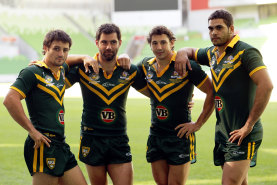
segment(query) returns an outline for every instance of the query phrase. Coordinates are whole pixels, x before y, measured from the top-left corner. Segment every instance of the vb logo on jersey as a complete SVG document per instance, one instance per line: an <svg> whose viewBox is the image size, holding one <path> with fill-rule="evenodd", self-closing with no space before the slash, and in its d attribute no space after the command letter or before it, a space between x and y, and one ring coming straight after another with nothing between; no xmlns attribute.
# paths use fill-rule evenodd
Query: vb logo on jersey
<svg viewBox="0 0 277 185"><path fill-rule="evenodd" d="M113 109L108 108L104 109L101 113L101 119L106 123L110 123L114 121L116 116L114 111L112 110Z"/></svg>
<svg viewBox="0 0 277 185"><path fill-rule="evenodd" d="M90 151L90 147L88 147L82 146L82 151L81 149L83 157L86 157L89 153Z"/></svg>
<svg viewBox="0 0 277 185"><path fill-rule="evenodd" d="M60 123L60 124L64 125L64 111L62 110L61 109L58 115L58 119Z"/></svg>
<svg viewBox="0 0 277 185"><path fill-rule="evenodd" d="M158 105L156 108L156 114L158 118L158 119L163 120L167 119L168 117L168 111L164 106Z"/></svg>
<svg viewBox="0 0 277 185"><path fill-rule="evenodd" d="M222 99L218 96L215 96L215 108L220 112L223 108L223 103Z"/></svg>
<svg viewBox="0 0 277 185"><path fill-rule="evenodd" d="M55 163L56 159L54 158L46 158L46 163L49 169L51 169L51 170L55 168Z"/></svg>

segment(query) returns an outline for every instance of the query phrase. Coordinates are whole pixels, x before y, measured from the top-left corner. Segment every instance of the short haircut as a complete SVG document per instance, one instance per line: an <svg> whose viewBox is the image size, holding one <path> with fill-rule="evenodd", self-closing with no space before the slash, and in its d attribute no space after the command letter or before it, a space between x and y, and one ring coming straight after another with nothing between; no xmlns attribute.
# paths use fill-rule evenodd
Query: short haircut
<svg viewBox="0 0 277 185"><path fill-rule="evenodd" d="M96 33L96 40L99 40L101 36L102 33L107 34L109 34L116 33L117 35L118 40L121 40L121 32L119 28L119 27L114 24L110 23L106 23L108 24L102 24L98 29Z"/></svg>
<svg viewBox="0 0 277 185"><path fill-rule="evenodd" d="M148 36L147 39L148 43L151 44L153 34L154 35L160 35L164 34L168 36L166 37L168 37L170 41L175 41L176 39L174 35L167 27L160 25L161 26L156 26L150 31Z"/></svg>
<svg viewBox="0 0 277 185"><path fill-rule="evenodd" d="M51 45L53 41L60 41L64 43L69 43L69 48L71 47L72 43L72 41L69 35L62 30L51 30L53 31L49 31L46 35L43 42L43 46L45 46L49 48ZM43 55L45 55L45 51L43 51Z"/></svg>
<svg viewBox="0 0 277 185"><path fill-rule="evenodd" d="M233 25L233 17L231 13L230 13L226 10L220 9L222 10L217 10L210 15L208 19L208 21L215 19L223 19L224 23L228 26L226 27L231 27L229 26Z"/></svg>

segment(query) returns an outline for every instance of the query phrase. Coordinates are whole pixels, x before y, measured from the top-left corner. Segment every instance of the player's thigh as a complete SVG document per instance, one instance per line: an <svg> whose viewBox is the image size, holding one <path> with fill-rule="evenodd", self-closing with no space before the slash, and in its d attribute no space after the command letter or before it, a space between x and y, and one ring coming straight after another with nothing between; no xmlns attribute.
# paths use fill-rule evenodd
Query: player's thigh
<svg viewBox="0 0 277 185"><path fill-rule="evenodd" d="M59 182L60 185L87 185L85 178L80 168L78 167L80 166L75 166L75 167L71 169L66 171L62 177L60 177Z"/></svg>
<svg viewBox="0 0 277 185"><path fill-rule="evenodd" d="M156 183L159 184L167 184L168 182L169 165L168 164L166 160L158 160L151 163L153 177Z"/></svg>
<svg viewBox="0 0 277 185"><path fill-rule="evenodd" d="M133 167L131 162L127 162L129 163L113 164L109 164L107 167L108 172L114 185L129 185L133 184ZM125 175L122 175L123 174Z"/></svg>
<svg viewBox="0 0 277 185"><path fill-rule="evenodd" d="M107 185L108 183L107 177L107 173L106 166L97 166L87 165L86 163L86 166L88 174L91 184L92 185Z"/></svg>
<svg viewBox="0 0 277 185"><path fill-rule="evenodd" d="M43 173L37 172L38 173L34 173L32 177L32 184L35 185L58 185L58 182L59 178L54 176Z"/></svg>
<svg viewBox="0 0 277 185"><path fill-rule="evenodd" d="M169 171L168 180L168 184L178 185L182 185L185 184L189 174L190 164L191 164L190 161L186 163L181 165L169 165Z"/></svg>
<svg viewBox="0 0 277 185"><path fill-rule="evenodd" d="M225 162L223 168L222 183L223 185L232 184L241 184L247 176L250 164L250 160L243 160L239 161Z"/></svg>

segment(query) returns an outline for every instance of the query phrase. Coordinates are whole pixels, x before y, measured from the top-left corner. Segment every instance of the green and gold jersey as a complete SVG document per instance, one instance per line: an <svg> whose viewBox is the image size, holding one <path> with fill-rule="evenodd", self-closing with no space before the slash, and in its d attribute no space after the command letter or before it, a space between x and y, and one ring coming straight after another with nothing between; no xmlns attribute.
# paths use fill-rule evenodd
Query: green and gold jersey
<svg viewBox="0 0 277 185"><path fill-rule="evenodd" d="M191 115L188 109L188 102L190 101L195 84L199 89L208 77L198 64L193 61L191 63L193 70L186 72L184 77L178 75L178 74L174 69L174 63L176 55L176 51L174 54L170 62L166 68L158 74L156 68L156 58L150 57L144 58L141 63L138 64L139 69L143 71L147 84L149 90L151 95L151 123L150 134L160 136L172 136L176 137L177 131L174 130L176 126L182 123L189 122L191 121Z"/></svg>
<svg viewBox="0 0 277 185"><path fill-rule="evenodd" d="M220 56L218 56L217 48L214 46L202 49L198 49L195 54L195 58L201 64L210 66L212 76L216 113L217 120L216 125L216 141L227 141L230 136L229 133L234 130L239 129L243 126L248 118L250 112L254 102L255 92L256 86L250 77L258 70L265 68L265 65L263 64L262 57L259 51L251 46L239 40L240 39L238 35L236 35L226 48L224 53ZM258 120L252 131L244 140L244 142L255 141L262 139L263 130L260 119Z"/></svg>
<svg viewBox="0 0 277 185"><path fill-rule="evenodd" d="M63 101L65 89L65 70L62 66L57 76L54 76L51 71L44 62L38 61L35 65L29 66L22 70L14 83L10 88L13 89L20 93L25 99L29 113L30 119L35 128L41 132L47 132L55 134L60 137L64 137L64 113L65 113Z"/></svg>
<svg viewBox="0 0 277 185"><path fill-rule="evenodd" d="M131 65L131 69L127 71L122 68L116 65L112 74L107 75L105 71L103 71L101 67L98 74L95 73L91 67L90 72L86 73L82 63L76 66L72 66L69 73L66 77L66 80L69 85L70 86L76 82L79 82L81 88L83 100L82 126L89 129L85 129L89 134L96 135L105 136L109 136L126 135L126 111L125 109L128 92L131 85L137 89L141 89L147 85L142 83L139 84L136 80L139 76L136 65ZM97 54L94 58L97 59Z"/></svg>

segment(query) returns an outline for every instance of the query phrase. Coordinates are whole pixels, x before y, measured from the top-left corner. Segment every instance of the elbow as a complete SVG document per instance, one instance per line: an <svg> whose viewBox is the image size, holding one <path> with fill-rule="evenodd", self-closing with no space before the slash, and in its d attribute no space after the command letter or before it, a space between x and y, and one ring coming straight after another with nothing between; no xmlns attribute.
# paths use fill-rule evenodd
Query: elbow
<svg viewBox="0 0 277 185"><path fill-rule="evenodd" d="M3 105L7 108L9 105L9 101L10 103L9 98L9 96L7 95L4 100L3 103Z"/></svg>

